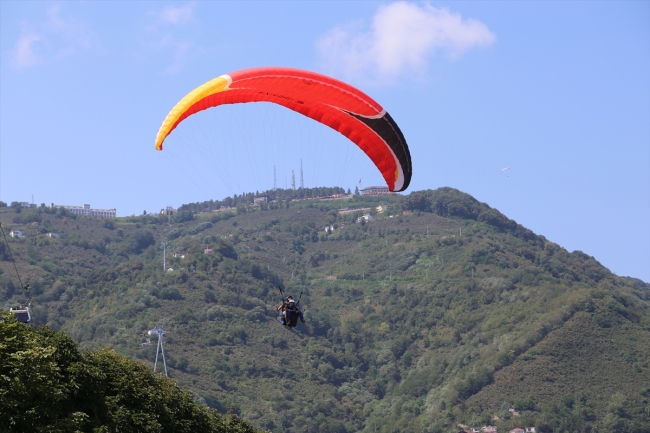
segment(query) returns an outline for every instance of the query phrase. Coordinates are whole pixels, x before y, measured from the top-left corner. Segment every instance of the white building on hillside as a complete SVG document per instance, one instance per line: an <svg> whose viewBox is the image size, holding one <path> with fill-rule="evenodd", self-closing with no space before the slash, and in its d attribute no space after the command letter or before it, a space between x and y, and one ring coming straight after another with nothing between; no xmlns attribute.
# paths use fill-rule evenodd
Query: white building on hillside
<svg viewBox="0 0 650 433"><path fill-rule="evenodd" d="M359 223L363 220L364 220L367 222L369 222L373 220L373 219L372 215L368 214L367 214L360 216L357 220L358 224Z"/></svg>
<svg viewBox="0 0 650 433"><path fill-rule="evenodd" d="M262 196L258 197L254 197L254 206L260 206L262 202L263 203L267 203L268 201L268 197L266 196Z"/></svg>
<svg viewBox="0 0 650 433"><path fill-rule="evenodd" d="M109 218L116 218L116 209L91 209L90 204L85 204L81 206L56 205L52 203L49 208L57 208L61 207L64 208L70 212L77 215L93 216Z"/></svg>
<svg viewBox="0 0 650 433"><path fill-rule="evenodd" d="M395 194L389 190L388 187L384 186L370 186L365 188L364 188L360 191L362 196L363 195L378 195Z"/></svg>
<svg viewBox="0 0 650 433"><path fill-rule="evenodd" d="M8 234L12 237L19 238L25 237L24 236L22 232L23 231L18 230L13 230Z"/></svg>

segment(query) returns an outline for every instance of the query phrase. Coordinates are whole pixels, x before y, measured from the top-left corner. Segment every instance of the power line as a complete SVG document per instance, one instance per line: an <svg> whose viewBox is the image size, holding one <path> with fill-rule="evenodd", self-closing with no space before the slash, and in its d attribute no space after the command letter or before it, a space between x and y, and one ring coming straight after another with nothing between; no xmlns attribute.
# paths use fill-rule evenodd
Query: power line
<svg viewBox="0 0 650 433"><path fill-rule="evenodd" d="M30 310L31 302L31 298L29 294L29 283L23 286L22 280L18 271L17 266L9 245L6 235L0 221L0 231L1 231L11 259L20 285L22 289L27 300L27 304L25 307L21 306L11 308L10 312L14 314L16 318L19 322L27 323L31 321L31 314Z"/></svg>

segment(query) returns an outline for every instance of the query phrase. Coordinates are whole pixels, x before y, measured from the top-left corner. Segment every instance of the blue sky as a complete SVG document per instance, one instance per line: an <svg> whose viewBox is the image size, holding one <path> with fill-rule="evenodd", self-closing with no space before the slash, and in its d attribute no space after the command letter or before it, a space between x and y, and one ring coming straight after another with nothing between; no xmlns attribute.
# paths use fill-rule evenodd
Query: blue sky
<svg viewBox="0 0 650 433"><path fill-rule="evenodd" d="M338 185L353 188L360 178L365 186L382 181L365 156L335 133L311 121L265 104L231 107L205 112L172 133L163 152L153 150L154 138L165 115L183 95L209 79L242 68L273 65L301 68L325 73L356 85L382 104L399 124L411 148L414 170L410 191L450 185L464 191L571 251L582 250L618 274L650 280L650 2L427 2L0 2L0 7L0 200L72 204L90 203L93 207L116 208L120 216L156 211L163 207L273 187L273 164L278 172L278 187L290 182L290 172L303 162L306 186Z"/></svg>

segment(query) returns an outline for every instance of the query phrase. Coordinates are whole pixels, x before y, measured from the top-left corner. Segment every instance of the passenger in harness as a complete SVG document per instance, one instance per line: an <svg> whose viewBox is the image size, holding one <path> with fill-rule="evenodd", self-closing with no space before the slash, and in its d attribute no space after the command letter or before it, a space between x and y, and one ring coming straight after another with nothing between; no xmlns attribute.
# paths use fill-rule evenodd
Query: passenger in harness
<svg viewBox="0 0 650 433"><path fill-rule="evenodd" d="M300 322L305 323L304 317L302 312L298 308L296 303L292 296L288 296L285 302L280 306L276 308L276 311L282 311L281 319L281 323L286 326L295 327L297 323L298 317L302 321Z"/></svg>

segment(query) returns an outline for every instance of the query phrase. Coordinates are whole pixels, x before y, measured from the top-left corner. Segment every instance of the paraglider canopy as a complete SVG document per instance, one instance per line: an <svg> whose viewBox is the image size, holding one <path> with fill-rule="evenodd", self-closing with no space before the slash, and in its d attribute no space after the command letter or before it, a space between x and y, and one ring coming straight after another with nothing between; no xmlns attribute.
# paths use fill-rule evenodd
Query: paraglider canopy
<svg viewBox="0 0 650 433"><path fill-rule="evenodd" d="M155 141L155 149L162 150L165 139L184 119L200 111L221 105L254 102L271 102L288 108L338 131L362 149L380 171L390 191L404 191L409 185L412 173L411 156L405 139L400 129L383 107L359 89L336 79L318 73L291 68L275 67L263 67L241 70L220 76L196 88L179 101L163 121Z"/></svg>

